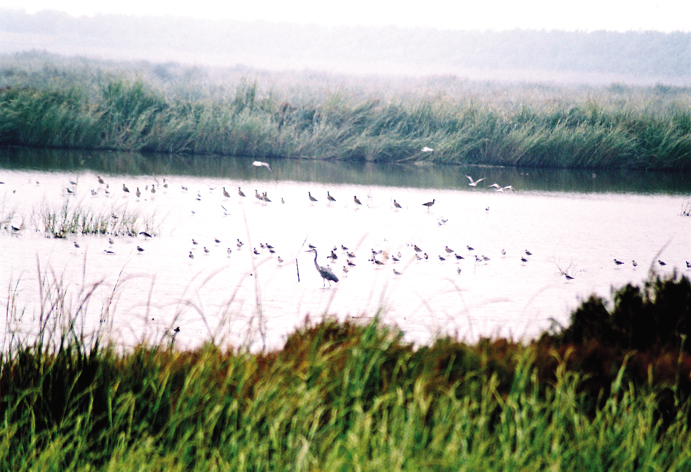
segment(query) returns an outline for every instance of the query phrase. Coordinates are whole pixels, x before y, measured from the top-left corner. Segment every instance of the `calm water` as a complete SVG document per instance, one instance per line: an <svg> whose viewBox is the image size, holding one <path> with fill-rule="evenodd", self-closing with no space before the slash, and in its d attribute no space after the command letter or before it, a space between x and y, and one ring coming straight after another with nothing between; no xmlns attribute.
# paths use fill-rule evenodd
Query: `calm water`
<svg viewBox="0 0 691 472"><path fill-rule="evenodd" d="M135 154L14 150L0 152L0 219L8 226L1 230L3 303L11 308L2 323L4 332L35 333L47 306L65 307L64 312L80 313L78 326L88 332L105 328L116 341L128 345L143 340L166 339L177 326L176 344L192 346L213 336L222 341L259 347L276 347L308 316L316 319L327 313L341 317L369 318L378 313L388 323L400 326L409 341L424 342L443 332L467 339L497 335L525 338L537 336L555 321L566 325L571 309L592 293L609 298L611 287L644 280L650 267L659 272L686 271L685 261L691 261L691 218L680 214L691 201L691 182L688 175L626 172L604 173L469 167L411 166L278 160L270 162L273 172L251 166L252 159L139 155ZM65 207L97 214L138 214L140 231L151 225L156 237L69 235L66 240L45 237L42 215L46 209ZM329 264L341 281L324 289L307 244L318 247L320 266ZM495 182L517 188L517 192L497 192L486 186ZM342 271L348 257L342 246L355 254L348 274ZM484 179L477 187L470 187L464 173ZM255 190L268 193L271 204L254 199ZM415 244L429 259L416 260ZM338 260L326 259L335 246ZM274 247L274 254L259 245L267 243ZM383 265L370 262L374 250L377 258ZM429 211L422 203L435 199ZM337 201L327 203L327 190ZM133 194L138 186L142 192L140 199ZM404 207L395 211L393 199ZM446 252L447 246L464 259ZM110 188L98 183L99 174ZM311 204L308 191L319 201ZM237 195L240 186L248 197ZM123 182L132 192L122 192Z"/></svg>

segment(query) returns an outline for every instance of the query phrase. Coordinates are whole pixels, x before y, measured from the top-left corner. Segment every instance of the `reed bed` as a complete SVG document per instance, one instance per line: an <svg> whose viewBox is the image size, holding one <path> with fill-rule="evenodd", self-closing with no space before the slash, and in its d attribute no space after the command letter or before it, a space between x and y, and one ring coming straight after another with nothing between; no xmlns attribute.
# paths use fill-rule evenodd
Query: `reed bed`
<svg viewBox="0 0 691 472"><path fill-rule="evenodd" d="M97 210L79 203L74 203L68 198L61 206L57 207L46 204L35 210L30 219L37 231L42 231L55 237L62 238L69 234L91 234L136 235L141 231L145 231L150 234L156 234L155 228L154 217L142 215L137 211L130 210L125 207L115 207L110 210Z"/></svg>
<svg viewBox="0 0 691 472"><path fill-rule="evenodd" d="M56 66L62 73L31 70L22 75L14 70L0 96L0 145L86 149L100 149L291 158L357 160L386 162L425 161L449 164L481 164L534 167L659 169L687 171L691 169L691 93L686 87L629 87L619 84L608 87L563 87L532 84L472 84L448 78L421 83L409 82L389 88L390 82L347 82L341 87L318 85L308 88L271 77L238 78L231 84L204 74L167 73L165 81L141 68L136 75L111 65L105 71L90 64ZM433 147L434 153L420 152L423 147ZM14 68L29 67L21 61Z"/></svg>
<svg viewBox="0 0 691 472"><path fill-rule="evenodd" d="M328 318L316 323L307 320L277 352L251 353L242 348L225 349L210 343L193 351L177 351L172 337L167 344L141 345L123 352L98 334L89 336L77 329L76 316L49 303L41 313L45 331L61 325L59 335L38 337L51 342L27 342L14 335L0 359L0 404L3 415L0 463L5 470L299 470L540 470L688 470L691 465L689 414L691 359L686 341L691 313L691 283L676 274L662 280L653 274L644 288L626 287L617 291L611 310L599 298L587 301L572 315L572 325L533 342L521 343L503 339L484 339L473 345L442 337L429 346L412 346L403 342L400 331L374 320L366 325ZM631 335L643 326L635 314L656 314L658 337ZM88 303L89 290L80 295L81 303ZM631 340L642 343L631 349Z"/></svg>

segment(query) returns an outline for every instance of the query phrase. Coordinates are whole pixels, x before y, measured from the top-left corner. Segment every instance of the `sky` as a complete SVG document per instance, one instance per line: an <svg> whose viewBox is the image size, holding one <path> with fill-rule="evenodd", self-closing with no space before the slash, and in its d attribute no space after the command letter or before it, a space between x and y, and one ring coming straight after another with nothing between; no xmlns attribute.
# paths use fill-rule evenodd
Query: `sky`
<svg viewBox="0 0 691 472"><path fill-rule="evenodd" d="M613 31L691 31L691 2L687 0L586 0L563 2L552 0L428 0L351 0L347 2L332 2L321 0L197 0L193 1L159 0L0 0L0 8L24 10L30 13L45 9L63 11L74 16L116 13L138 15L167 15L214 19L283 21L307 24L312 23L331 26L344 25L419 27L431 27L440 29L481 30L534 29L580 31L608 30Z"/></svg>

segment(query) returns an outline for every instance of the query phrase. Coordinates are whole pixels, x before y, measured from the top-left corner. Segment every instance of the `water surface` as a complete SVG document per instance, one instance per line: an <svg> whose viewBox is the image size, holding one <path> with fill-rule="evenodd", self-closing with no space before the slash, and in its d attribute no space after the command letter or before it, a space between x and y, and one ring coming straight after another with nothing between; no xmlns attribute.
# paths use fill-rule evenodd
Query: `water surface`
<svg viewBox="0 0 691 472"><path fill-rule="evenodd" d="M611 287L644 280L650 269L660 272L687 271L691 218L683 216L691 191L688 177L680 174L455 167L285 160L269 161L272 171L251 165L253 159L54 151L13 150L0 152L0 221L7 222L0 234L6 306L17 308L4 320L4 331L34 333L48 306L65 305L65 311L79 314L85 331L107 330L116 341L129 345L142 340L169 339L177 326L176 343L190 346L212 337L257 348L280 346L286 336L308 316L316 319L327 313L342 317L368 318L379 314L385 322L400 326L409 341L424 342L441 333L472 340L480 336L535 337L554 323L567 324L570 311L592 293L609 298ZM98 213L137 213L141 227L155 233L155 237L116 235L68 235L66 239L53 239L42 230L42 212L66 207ZM341 281L324 289L307 244L317 246L319 265L329 265ZM495 192L488 184L512 185L517 191ZM465 174L484 179L477 187L470 187ZM255 191L268 193L271 203L257 201ZM356 254L347 274L343 272L349 252ZM338 260L326 259L334 247ZM57 292L65 293L64 299L53 300ZM337 202L327 203L327 190ZM319 201L310 203L308 191ZM428 210L422 203L436 201ZM404 207L396 211L393 199ZM275 254L261 245L271 244ZM109 187L98 183L99 174ZM238 186L248 195L239 197ZM123 182L132 192L122 192ZM138 186L143 196L133 195Z"/></svg>

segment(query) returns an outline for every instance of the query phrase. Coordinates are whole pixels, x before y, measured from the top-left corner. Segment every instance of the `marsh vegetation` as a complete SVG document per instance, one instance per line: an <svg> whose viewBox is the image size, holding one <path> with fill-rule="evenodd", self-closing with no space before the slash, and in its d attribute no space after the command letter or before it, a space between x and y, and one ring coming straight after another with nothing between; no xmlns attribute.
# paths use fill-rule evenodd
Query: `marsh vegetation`
<svg viewBox="0 0 691 472"><path fill-rule="evenodd" d="M72 62L49 57L41 67L34 56L5 57L0 95L0 145L155 152L389 162L424 162L537 167L691 170L691 94L687 88L666 86L630 87L624 85L578 87L525 84L473 83L446 76L427 79L382 79L379 83L343 77L335 86L327 76L298 86L283 75L259 74L220 78L205 70L168 67L168 75L155 75L152 66L101 64L88 61ZM426 146L435 152L420 152Z"/></svg>
<svg viewBox="0 0 691 472"><path fill-rule="evenodd" d="M322 469L385 468L392 470L481 468L485 470L560 468L586 470L627 470L638 467L660 470L687 470L690 462L689 407L691 360L687 339L691 314L691 285L687 278L674 275L663 278L653 276L644 287L627 286L617 291L611 309L603 299L586 300L573 314L570 325L530 343L486 338L472 344L441 336L428 346L415 347L402 341L401 332L374 319L366 323L308 320L288 338L282 350L251 353L241 347L225 350L211 342L191 352L175 349L175 333L157 345L144 344L122 351L101 334L81 332L78 313L60 311L60 305L48 305L42 316L42 332L37 342L6 335L0 367L0 400L4 414L0 462L5 470L31 470L41 463L62 470L133 467L139 470L282 469ZM89 291L79 296L88 304Z"/></svg>

